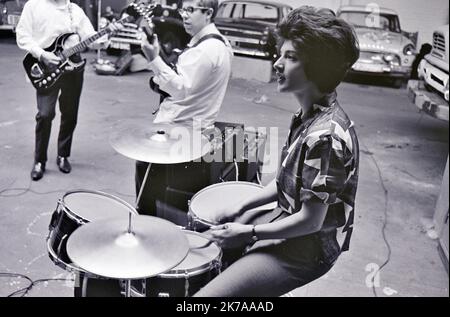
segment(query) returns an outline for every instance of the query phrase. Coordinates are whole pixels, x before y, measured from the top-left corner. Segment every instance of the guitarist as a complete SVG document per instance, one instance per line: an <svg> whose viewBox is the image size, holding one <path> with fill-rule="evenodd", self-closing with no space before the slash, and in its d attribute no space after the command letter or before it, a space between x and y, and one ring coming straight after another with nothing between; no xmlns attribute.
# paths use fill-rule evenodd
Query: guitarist
<svg viewBox="0 0 450 317"><path fill-rule="evenodd" d="M43 49L50 46L59 35L66 33L76 33L68 41L69 47L75 45L78 41L86 38L96 33L89 19L81 8L68 0L29 0L25 5L16 30L17 43L20 48L30 53L48 67L60 64L60 58L53 53ZM61 115L61 122L58 139L58 154L56 162L60 171L64 173L70 173L71 167L68 158L71 153L71 147L74 130L76 126L79 102L83 84L84 68L78 71L65 73L55 86L44 93L36 92L38 111L36 117L34 164L31 173L31 177L35 182L42 178L45 171L48 147L52 121L55 116L55 109L58 96ZM110 29L114 31L122 27L118 24L111 24ZM98 47L106 42L101 39L94 44ZM75 60L81 61L81 56L74 56Z"/></svg>
<svg viewBox="0 0 450 317"><path fill-rule="evenodd" d="M169 66L160 56L160 46L156 35L148 40L147 38L143 39L141 47L144 54L149 62L149 66L155 75L152 81L165 94L153 123L193 124L199 122L202 128L213 127L223 101L231 73L231 66L233 54L231 46L227 39L223 37L215 26L214 21L218 8L218 0L183 0L179 11L183 20L185 31L193 37L187 47L179 57L174 67ZM156 197L164 197L164 192L167 185L164 165L152 164L149 176L150 184L146 184L141 199L138 204L137 209L139 213L156 215ZM171 165L173 173L177 175L178 182L174 185L183 187L188 183L190 187L196 181L188 175L196 174L195 179L200 179L200 163L188 163ZM137 194L142 184L148 163L137 161L136 166L135 182Z"/></svg>

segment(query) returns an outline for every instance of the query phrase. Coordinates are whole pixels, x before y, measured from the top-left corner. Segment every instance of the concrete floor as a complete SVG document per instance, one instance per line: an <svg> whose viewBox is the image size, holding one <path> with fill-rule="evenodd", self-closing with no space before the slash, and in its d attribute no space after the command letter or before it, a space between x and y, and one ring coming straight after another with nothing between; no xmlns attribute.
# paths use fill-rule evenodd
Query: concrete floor
<svg viewBox="0 0 450 317"><path fill-rule="evenodd" d="M332 270L323 277L302 288L290 292L286 296L345 296L370 297L449 296L448 276L437 251L437 240L430 238L429 224L433 216L448 152L448 123L421 115L409 101L405 90L392 88L381 83L370 85L352 82L342 84L338 90L339 101L356 125L361 147L360 177L356 203L356 215L350 251L343 254ZM29 175L33 160L35 103L34 90L26 81L21 65L23 54L14 44L13 39L2 37L0 43L0 161L0 272L27 274L31 279L62 278L67 280L37 284L28 295L37 297L72 296L72 275L54 265L47 256L46 239L50 217L58 201L67 191L79 188L105 191L134 204L134 162L114 151L109 144L109 136L128 120L151 120L151 112L158 98L146 87L149 73L143 72L117 77L96 75L91 66L87 66L84 88L71 159L74 171L67 175L60 173L55 165L57 128L60 118L55 119L49 150L49 160L44 178L38 182L31 182ZM291 95L276 94L276 83L265 84L241 79L232 79L219 117L221 121L240 122L256 127L278 127L278 135L272 135L277 142L272 149L281 148L286 135L291 116L297 107ZM26 281L18 278L7 278L0 275L0 296L5 296L26 285ZM273 171L266 168L262 182L267 183L274 175ZM373 286L368 282L380 266L382 266ZM91 52L87 57L91 60L96 56Z"/></svg>

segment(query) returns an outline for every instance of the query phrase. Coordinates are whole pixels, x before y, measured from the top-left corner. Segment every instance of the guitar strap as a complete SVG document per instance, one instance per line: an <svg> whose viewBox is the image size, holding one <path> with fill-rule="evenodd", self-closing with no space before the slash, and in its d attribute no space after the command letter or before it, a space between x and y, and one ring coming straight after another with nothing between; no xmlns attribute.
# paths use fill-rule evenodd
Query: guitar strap
<svg viewBox="0 0 450 317"><path fill-rule="evenodd" d="M222 36L218 34L208 34L200 38L195 44L191 46L188 45L179 55L178 53L177 61L179 56L190 49L191 49L197 46L201 43L209 39L215 39L219 40L224 43L225 47L227 45L226 42ZM176 63L171 67L175 70L174 71L178 73L176 67Z"/></svg>

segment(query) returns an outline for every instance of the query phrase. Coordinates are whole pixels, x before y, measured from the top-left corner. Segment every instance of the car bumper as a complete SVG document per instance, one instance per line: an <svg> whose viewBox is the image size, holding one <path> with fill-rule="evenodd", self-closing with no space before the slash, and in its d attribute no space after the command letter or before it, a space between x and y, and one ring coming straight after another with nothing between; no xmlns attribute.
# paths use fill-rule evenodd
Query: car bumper
<svg viewBox="0 0 450 317"><path fill-rule="evenodd" d="M20 15L14 14L8 14L7 16L7 20L4 20L4 23L6 24L0 24L0 30L10 30L14 31L19 21L20 17ZM6 22L7 21L7 24Z"/></svg>
<svg viewBox="0 0 450 317"><path fill-rule="evenodd" d="M270 59L271 57L269 53L267 52L260 51L256 50L246 49L235 47L233 47L233 52L238 55L242 55L256 57L265 58Z"/></svg>
<svg viewBox="0 0 450 317"><path fill-rule="evenodd" d="M443 94L448 103L449 96L449 92L448 88L449 82L449 75L448 73L433 65L426 60L422 60L422 61L419 67L419 73L426 83L435 89L442 94Z"/></svg>
<svg viewBox="0 0 450 317"><path fill-rule="evenodd" d="M415 105L419 110L427 114L432 117L445 121L449 122L449 107L448 102L438 95L438 94L430 92L425 89L424 82L420 80L409 80L408 82L407 89L409 98Z"/></svg>
<svg viewBox="0 0 450 317"><path fill-rule="evenodd" d="M10 25L8 24L6 25L0 25L0 30L9 30L13 31L15 30L15 26L14 25Z"/></svg>
<svg viewBox="0 0 450 317"><path fill-rule="evenodd" d="M404 79L409 78L411 70L411 67L401 66L394 66L392 67L388 65L381 64L365 63L357 61L352 67L349 72L353 74L361 74L380 77L386 77Z"/></svg>

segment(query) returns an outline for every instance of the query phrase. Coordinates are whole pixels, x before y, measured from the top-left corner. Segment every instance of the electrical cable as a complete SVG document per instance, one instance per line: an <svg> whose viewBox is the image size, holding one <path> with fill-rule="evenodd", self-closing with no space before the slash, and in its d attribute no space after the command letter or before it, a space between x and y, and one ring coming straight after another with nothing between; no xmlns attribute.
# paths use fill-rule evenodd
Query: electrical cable
<svg viewBox="0 0 450 317"><path fill-rule="evenodd" d="M27 187L15 187L17 188L9 187L17 180L13 180L7 187L3 189L0 189L0 197L16 197L24 195L29 192L30 192L37 195L45 195L55 193L66 192L69 190L65 189L58 189L50 191L41 192L31 189L32 183L31 179ZM122 193L112 189L106 188L108 189L102 189L99 191L112 192L118 195L126 197L135 197L133 196L135 195ZM22 192L14 194L4 194L5 192L9 192L12 191L22 191Z"/></svg>
<svg viewBox="0 0 450 317"><path fill-rule="evenodd" d="M33 280L29 277L23 274L17 273L0 272L0 279L1 277L8 278L21 278L27 280L29 283L29 285L13 292L7 295L6 297L13 297L18 295L21 297L23 297L29 293L34 286L40 283L52 281L68 281L68 279L58 278L49 278ZM71 280L69 281L73 281L75 280Z"/></svg>
<svg viewBox="0 0 450 317"><path fill-rule="evenodd" d="M372 276L372 291L375 297L378 297L375 287L375 283L374 281L375 277L379 275L382 269L389 263L391 256L392 251L389 243L386 236L386 230L388 219L388 214L387 214L389 198L389 192L386 187L383 180L381 170L372 152L368 150L367 146L361 143L366 149L367 153L372 153L368 154L373 162L375 164L383 191L385 200L384 205L384 217L382 229L382 236L388 250L388 254L386 259L382 265L378 268L376 273Z"/></svg>

